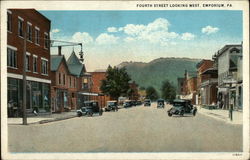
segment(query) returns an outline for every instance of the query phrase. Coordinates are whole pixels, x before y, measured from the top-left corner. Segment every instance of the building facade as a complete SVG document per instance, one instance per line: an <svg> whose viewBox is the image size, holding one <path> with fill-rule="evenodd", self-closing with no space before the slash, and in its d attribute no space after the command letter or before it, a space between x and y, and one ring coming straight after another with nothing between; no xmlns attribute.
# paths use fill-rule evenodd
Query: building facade
<svg viewBox="0 0 250 160"><path fill-rule="evenodd" d="M89 98L92 100L97 100L99 104L101 107L105 107L107 103L107 101L111 100L111 97L103 94L101 90L100 89L102 81L101 83L101 81L105 79L106 79L106 71L97 71L95 72L90 72L92 79L92 83L91 92L94 94Z"/></svg>
<svg viewBox="0 0 250 160"><path fill-rule="evenodd" d="M25 66L27 78L26 103L26 111L28 115L35 111L41 114L44 113L50 113L51 110L50 105L50 86L51 82L50 77L50 39L49 35L51 26L51 21L37 11L33 9L9 9L7 12L7 64L8 90L8 115L9 117L21 115L23 94L23 69ZM26 59L26 65L23 59L25 53Z"/></svg>
<svg viewBox="0 0 250 160"><path fill-rule="evenodd" d="M241 64L242 50L242 46L241 44L239 45L226 45L221 49L214 55L214 58L217 64L218 70L218 100L219 106L223 109L229 109L230 106L233 106L233 109L242 109L242 104L236 101L242 99L242 78L240 78L242 74ZM239 76L239 78L236 77Z"/></svg>
<svg viewBox="0 0 250 160"><path fill-rule="evenodd" d="M51 58L51 77L52 81L51 86L51 99L52 103L51 104L52 112L62 112L66 110L70 110L71 108L71 103L69 99L70 95L69 90L69 88L75 88L76 90L76 83L74 83L75 77L71 75L70 74L65 58L63 55L52 55Z"/></svg>
<svg viewBox="0 0 250 160"><path fill-rule="evenodd" d="M196 67L197 67L197 86L198 104L201 105L215 105L217 102L217 89L218 83L217 79L218 77L217 70L214 65L214 62L211 60L203 60L199 62Z"/></svg>

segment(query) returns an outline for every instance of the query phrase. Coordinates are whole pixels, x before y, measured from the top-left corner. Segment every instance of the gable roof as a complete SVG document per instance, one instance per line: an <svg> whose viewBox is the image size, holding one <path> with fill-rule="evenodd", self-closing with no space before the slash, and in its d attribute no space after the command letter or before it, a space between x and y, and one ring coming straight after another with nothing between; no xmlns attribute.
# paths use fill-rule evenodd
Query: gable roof
<svg viewBox="0 0 250 160"><path fill-rule="evenodd" d="M79 59L76 55L74 51L73 51L67 61L67 63L69 70L70 74L77 76L82 76L86 70L85 65L81 63Z"/></svg>
<svg viewBox="0 0 250 160"><path fill-rule="evenodd" d="M69 70L68 66L66 62L66 60L64 56L65 55L51 55L51 71L57 71L61 63L65 63L64 64L68 73L70 73Z"/></svg>
<svg viewBox="0 0 250 160"><path fill-rule="evenodd" d="M51 71L57 71L60 64L64 57L64 56L55 55L51 55Z"/></svg>

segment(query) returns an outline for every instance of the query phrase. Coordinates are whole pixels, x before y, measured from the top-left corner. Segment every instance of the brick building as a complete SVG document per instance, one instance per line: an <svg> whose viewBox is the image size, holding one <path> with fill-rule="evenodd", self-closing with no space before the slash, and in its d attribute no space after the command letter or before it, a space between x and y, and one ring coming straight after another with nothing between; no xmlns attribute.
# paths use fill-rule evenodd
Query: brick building
<svg viewBox="0 0 250 160"><path fill-rule="evenodd" d="M71 108L71 104L69 98L69 87L77 89L76 88L76 78L70 74L65 58L63 55L52 55L51 58L51 81L52 79L51 88L51 99L52 103L51 104L52 112L61 112L65 110L69 110Z"/></svg>
<svg viewBox="0 0 250 160"><path fill-rule="evenodd" d="M197 84L198 100L198 104L207 105L216 104L217 102L217 89L218 83L217 79L218 77L217 70L214 65L214 61L210 60L202 60L196 65L198 73L197 74Z"/></svg>
<svg viewBox="0 0 250 160"><path fill-rule="evenodd" d="M26 107L28 115L34 111L34 109L42 113L50 113L50 82L51 84L50 75L50 47L49 42L50 38L49 36L51 25L51 21L37 11L33 9L8 9L7 12L7 64L8 90L8 116L20 116L21 113L23 88L22 84L23 74L23 67L27 68L26 69L27 81L27 105ZM26 55L26 64L24 64L23 57L24 51ZM24 42L26 38L26 46Z"/></svg>
<svg viewBox="0 0 250 160"><path fill-rule="evenodd" d="M106 71L98 71L94 72L90 72L92 79L92 83L91 92L96 94L90 97L93 100L97 100L100 106L103 107L106 105L107 101L111 100L111 97L106 95L103 95L102 91L100 90L101 82L102 80L106 79Z"/></svg>
<svg viewBox="0 0 250 160"><path fill-rule="evenodd" d="M91 75L86 72L86 68L85 66L76 55L74 51L73 51L67 61L67 65L69 69L70 74L75 77L72 79L72 83L75 83L73 84L77 86L75 87L69 87L69 97L71 105L71 109L77 109L82 105L84 101L88 100L88 95L85 94L88 93L89 93L91 86L92 82L91 81Z"/></svg>

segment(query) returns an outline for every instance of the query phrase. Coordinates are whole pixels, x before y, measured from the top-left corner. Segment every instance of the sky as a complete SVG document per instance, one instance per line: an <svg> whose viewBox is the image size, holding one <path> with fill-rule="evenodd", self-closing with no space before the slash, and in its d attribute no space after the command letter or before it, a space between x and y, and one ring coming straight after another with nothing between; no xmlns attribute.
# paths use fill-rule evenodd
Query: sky
<svg viewBox="0 0 250 160"><path fill-rule="evenodd" d="M93 71L97 69L106 69L108 65L113 66L125 61L129 61L148 62L161 57L184 57L204 59L211 59L212 55L226 44L240 44L242 40L243 29L242 15L242 11L212 10L190 10L186 11L182 10L140 11L114 11L39 11L44 15L51 20L51 31L50 33L51 39L73 42L83 43L84 62L88 71ZM63 47L62 52L67 59L73 50L77 53L80 51L80 47ZM51 48L51 54L57 54L57 48Z"/></svg>

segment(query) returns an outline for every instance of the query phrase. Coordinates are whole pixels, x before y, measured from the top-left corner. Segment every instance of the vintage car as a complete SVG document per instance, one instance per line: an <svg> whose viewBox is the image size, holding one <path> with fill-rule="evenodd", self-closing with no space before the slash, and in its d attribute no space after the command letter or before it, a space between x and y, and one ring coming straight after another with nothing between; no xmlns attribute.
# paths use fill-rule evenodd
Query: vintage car
<svg viewBox="0 0 250 160"><path fill-rule="evenodd" d="M125 100L123 104L123 107L126 108L132 107L133 105L131 100Z"/></svg>
<svg viewBox="0 0 250 160"><path fill-rule="evenodd" d="M168 115L170 116L174 115L178 115L182 116L186 113L192 114L194 116L196 115L197 109L197 108L192 105L190 100L176 99L178 100L174 100L173 102L173 106L172 108L168 110Z"/></svg>
<svg viewBox="0 0 250 160"><path fill-rule="evenodd" d="M98 102L96 101L85 101L83 104L83 105L80 109L76 111L77 113L77 115L78 117L87 115L89 116L93 116L93 114L98 113L100 115L102 115L103 111L99 106Z"/></svg>
<svg viewBox="0 0 250 160"><path fill-rule="evenodd" d="M132 102L131 100L132 106L137 106L137 101L136 100L132 100Z"/></svg>
<svg viewBox="0 0 250 160"><path fill-rule="evenodd" d="M136 101L136 105L142 105L142 101L138 100Z"/></svg>
<svg viewBox="0 0 250 160"><path fill-rule="evenodd" d="M157 102L157 108L164 108L165 106L164 99L158 99Z"/></svg>
<svg viewBox="0 0 250 160"><path fill-rule="evenodd" d="M145 99L144 102L144 106L151 106L151 100L149 99Z"/></svg>
<svg viewBox="0 0 250 160"><path fill-rule="evenodd" d="M105 107L105 111L118 111L118 105L117 101L107 101L107 106Z"/></svg>

